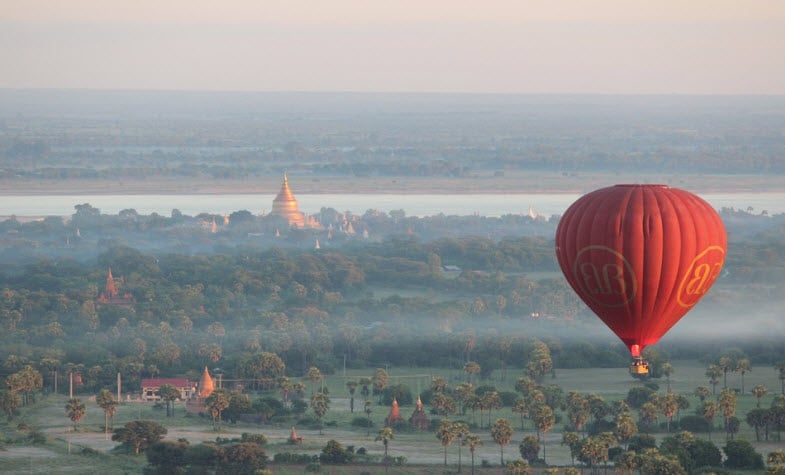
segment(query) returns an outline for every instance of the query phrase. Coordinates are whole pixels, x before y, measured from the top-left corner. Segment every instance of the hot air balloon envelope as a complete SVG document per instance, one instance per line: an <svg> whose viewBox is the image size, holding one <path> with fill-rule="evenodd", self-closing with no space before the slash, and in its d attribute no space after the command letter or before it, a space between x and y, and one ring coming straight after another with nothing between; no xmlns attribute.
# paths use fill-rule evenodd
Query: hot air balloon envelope
<svg viewBox="0 0 785 475"><path fill-rule="evenodd" d="M704 296L719 275L726 255L727 239L723 224L717 212L706 202L692 193L662 185L618 185L592 191L580 198L567 209L557 228L555 242L557 259L568 282L578 295L627 346L634 357L639 357L644 347L655 343Z"/></svg>

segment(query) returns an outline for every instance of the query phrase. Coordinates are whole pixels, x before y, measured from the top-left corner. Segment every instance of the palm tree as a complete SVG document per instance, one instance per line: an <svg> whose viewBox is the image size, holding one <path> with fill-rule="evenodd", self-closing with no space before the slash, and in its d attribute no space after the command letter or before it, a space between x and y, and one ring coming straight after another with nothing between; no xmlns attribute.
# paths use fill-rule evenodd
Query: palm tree
<svg viewBox="0 0 785 475"><path fill-rule="evenodd" d="M115 399L111 391L103 388L96 396L96 402L100 408L105 412L105 433L108 433L109 429L109 421L110 417L113 418L118 403Z"/></svg>
<svg viewBox="0 0 785 475"><path fill-rule="evenodd" d="M455 437L455 432L454 432L452 423L447 419L442 419L441 423L436 432L436 437L440 442L443 447L444 451L444 466L447 467L447 447L451 444Z"/></svg>
<svg viewBox="0 0 785 475"><path fill-rule="evenodd" d="M461 457L461 448L463 444L463 440L469 433L469 428L467 424L462 422L456 422L452 424L452 429L455 436L458 440L458 472L462 471L461 470L461 466L462 462Z"/></svg>
<svg viewBox="0 0 785 475"><path fill-rule="evenodd" d="M555 421L555 417L553 411L550 406L544 404L537 407L533 417L538 430L538 438L540 432L544 433L541 439L543 451L543 461L546 461L546 441L547 433L552 427Z"/></svg>
<svg viewBox="0 0 785 475"><path fill-rule="evenodd" d="M737 404L737 399L736 392L729 389L723 389L720 394L718 400L719 407L724 417L724 426L727 434L729 431L729 419L735 415Z"/></svg>
<svg viewBox="0 0 785 475"><path fill-rule="evenodd" d="M709 424L709 440L711 440L711 430L713 423L714 419L718 413L719 409L717 403L713 401L705 401L701 409L701 412L703 416Z"/></svg>
<svg viewBox="0 0 785 475"><path fill-rule="evenodd" d="M464 371L467 375L467 382L471 384L473 375L480 373L481 368L479 364L473 361L468 361L464 366Z"/></svg>
<svg viewBox="0 0 785 475"><path fill-rule="evenodd" d="M727 373L735 368L735 364L731 358L727 356L721 356L718 361L718 366L722 372L723 376L723 388L726 389L727 387Z"/></svg>
<svg viewBox="0 0 785 475"><path fill-rule="evenodd" d="M751 389L751 393L755 396L756 400L756 407L760 409L760 404L761 398L767 394L768 393L768 389L763 385L756 385Z"/></svg>
<svg viewBox="0 0 785 475"><path fill-rule="evenodd" d="M778 372L778 378L780 379L781 385L781 394L785 394L785 362L779 362L774 365L774 367Z"/></svg>
<svg viewBox="0 0 785 475"><path fill-rule="evenodd" d="M364 404L364 412L366 413L367 419L367 434L368 436L370 432L371 422L371 417L372 409L371 400L367 399Z"/></svg>
<svg viewBox="0 0 785 475"><path fill-rule="evenodd" d="M479 436L474 434L467 434L463 440L462 445L468 445L471 453L471 474L474 475L475 459L475 453L476 447L483 445Z"/></svg>
<svg viewBox="0 0 785 475"><path fill-rule="evenodd" d="M719 382L719 377L723 374L723 370L717 365L709 365L705 373L706 377L709 378L709 381L712 386L712 394L716 394L716 387Z"/></svg>
<svg viewBox="0 0 785 475"><path fill-rule="evenodd" d="M164 384L160 386L158 393L162 400L164 400L166 404L166 417L174 417L174 401L180 398L181 394L179 390L174 386L170 384Z"/></svg>
<svg viewBox="0 0 785 475"><path fill-rule="evenodd" d="M500 445L501 460L501 464L504 465L503 451L503 447L511 442L513 431L511 424L505 419L499 419L496 420L491 429L491 434L494 442Z"/></svg>
<svg viewBox="0 0 785 475"><path fill-rule="evenodd" d="M737 362L735 367L735 371L741 373L741 394L745 394L744 383L744 376L746 372L751 372L752 371L750 360L746 358L740 358Z"/></svg>
<svg viewBox="0 0 785 475"><path fill-rule="evenodd" d="M350 397L350 413L353 413L354 409L354 396L359 383L356 381L347 381L346 384L348 391L349 389Z"/></svg>
<svg viewBox="0 0 785 475"><path fill-rule="evenodd" d="M322 380L323 376L319 369L315 366L311 366L308 370L306 374L306 379L308 379L311 384L311 391L312 397L314 394L314 384Z"/></svg>
<svg viewBox="0 0 785 475"><path fill-rule="evenodd" d="M226 389L217 389L204 401L213 421L213 429L216 430L216 419L218 422L217 429L220 433L222 425L222 413L230 404L230 395Z"/></svg>
<svg viewBox="0 0 785 475"><path fill-rule="evenodd" d="M380 430L375 439L375 441L381 441L384 446L384 461L386 467L388 463L388 451L389 441L394 439L393 429L389 427L385 427L384 429Z"/></svg>
<svg viewBox="0 0 785 475"><path fill-rule="evenodd" d="M82 420L86 414L86 407L84 403L80 399L76 398L72 398L67 401L67 403L65 407L66 413L69 418L74 424L74 431L76 431L78 422Z"/></svg>
<svg viewBox="0 0 785 475"><path fill-rule="evenodd" d="M660 372L666 377L667 387L667 391L668 393L672 392L670 376L673 374L674 370L673 366L668 362L666 362L661 365Z"/></svg>
<svg viewBox="0 0 785 475"><path fill-rule="evenodd" d="M321 420L328 410L330 401L329 397L323 392L319 391L312 396L311 401L311 406L314 413L317 417L319 421L319 434L322 435L322 427Z"/></svg>

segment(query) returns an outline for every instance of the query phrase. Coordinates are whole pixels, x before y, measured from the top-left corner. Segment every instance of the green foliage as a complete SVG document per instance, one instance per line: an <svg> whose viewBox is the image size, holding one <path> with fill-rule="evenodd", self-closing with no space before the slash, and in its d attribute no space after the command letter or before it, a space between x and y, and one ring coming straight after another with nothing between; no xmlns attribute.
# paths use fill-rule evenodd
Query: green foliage
<svg viewBox="0 0 785 475"><path fill-rule="evenodd" d="M124 427L116 429L112 437L113 441L121 442L123 446L133 450L133 453L138 455L152 445L162 439L164 435L168 432L166 428L154 421L144 420L138 420L126 423Z"/></svg>
<svg viewBox="0 0 785 475"><path fill-rule="evenodd" d="M741 439L739 440L729 440L722 449L726 457L725 466L729 468L748 469L763 469L764 465L763 456L755 450L751 443L745 440Z"/></svg>
<svg viewBox="0 0 785 475"><path fill-rule="evenodd" d="M319 461L323 464L346 464L351 462L354 457L354 451L348 448L344 448L342 444L336 440L332 439L331 438L323 448L319 457Z"/></svg>

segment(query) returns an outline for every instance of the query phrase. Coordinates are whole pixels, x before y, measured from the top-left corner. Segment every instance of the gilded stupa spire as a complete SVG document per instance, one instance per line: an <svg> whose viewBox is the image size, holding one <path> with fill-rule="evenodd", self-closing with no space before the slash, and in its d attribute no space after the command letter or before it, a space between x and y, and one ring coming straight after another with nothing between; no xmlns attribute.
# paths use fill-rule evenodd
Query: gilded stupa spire
<svg viewBox="0 0 785 475"><path fill-rule="evenodd" d="M289 186L287 174L284 172L283 180L280 191L274 199L271 214L277 216L281 217L287 220L290 226L295 226L301 228L305 225L305 215L299 211L299 207L296 199Z"/></svg>

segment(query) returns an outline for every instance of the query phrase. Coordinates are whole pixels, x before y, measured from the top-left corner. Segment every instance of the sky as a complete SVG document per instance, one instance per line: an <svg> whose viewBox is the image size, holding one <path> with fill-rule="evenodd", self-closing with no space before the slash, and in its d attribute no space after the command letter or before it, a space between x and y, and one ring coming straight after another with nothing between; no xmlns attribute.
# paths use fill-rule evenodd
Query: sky
<svg viewBox="0 0 785 475"><path fill-rule="evenodd" d="M785 94L785 1L773 0L220 0L0 0L0 88L59 88L252 91L318 91L577 94Z"/></svg>

